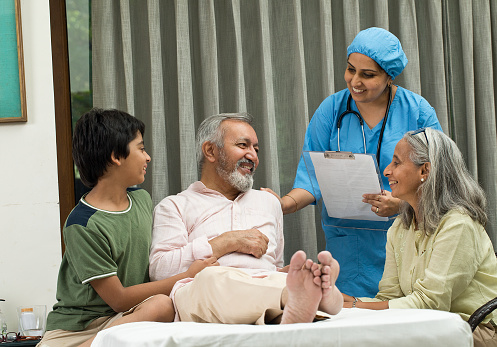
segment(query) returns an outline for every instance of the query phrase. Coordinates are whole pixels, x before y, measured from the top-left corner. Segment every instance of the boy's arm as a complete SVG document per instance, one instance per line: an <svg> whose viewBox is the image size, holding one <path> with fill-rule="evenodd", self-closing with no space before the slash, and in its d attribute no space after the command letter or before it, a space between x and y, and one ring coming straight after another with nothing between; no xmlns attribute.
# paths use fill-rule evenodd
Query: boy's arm
<svg viewBox="0 0 497 347"><path fill-rule="evenodd" d="M185 278L193 277L204 268L208 266L219 265L216 258L212 257L204 260L197 260L191 265L187 271L163 280L153 282L149 282L128 287L124 287L117 276L112 276L100 279L96 279L90 282L92 286L101 298L116 312L124 312L151 296L158 294L162 294L169 295L175 283L179 280Z"/></svg>

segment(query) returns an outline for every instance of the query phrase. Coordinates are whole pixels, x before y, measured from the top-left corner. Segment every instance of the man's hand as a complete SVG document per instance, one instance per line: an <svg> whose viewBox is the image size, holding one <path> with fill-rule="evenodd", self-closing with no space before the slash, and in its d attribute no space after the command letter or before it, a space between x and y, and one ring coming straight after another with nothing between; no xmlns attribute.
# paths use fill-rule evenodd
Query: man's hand
<svg viewBox="0 0 497 347"><path fill-rule="evenodd" d="M250 254L257 258L261 258L265 254L267 250L269 241L268 237L258 230L256 229L251 229L247 230L241 230L233 231L231 236L235 238L235 241L238 246L235 251L241 253Z"/></svg>
<svg viewBox="0 0 497 347"><path fill-rule="evenodd" d="M217 262L217 258L213 257L212 257L202 260L195 260L190 266L186 272L187 276L191 278L193 278L195 275L206 267L211 266L219 266L219 263Z"/></svg>
<svg viewBox="0 0 497 347"><path fill-rule="evenodd" d="M269 240L266 235L256 229L251 229L247 230L237 230L226 232L210 240L209 242L212 248L214 257L219 258L224 255L229 253L236 252L252 255L257 258L261 258L267 251Z"/></svg>

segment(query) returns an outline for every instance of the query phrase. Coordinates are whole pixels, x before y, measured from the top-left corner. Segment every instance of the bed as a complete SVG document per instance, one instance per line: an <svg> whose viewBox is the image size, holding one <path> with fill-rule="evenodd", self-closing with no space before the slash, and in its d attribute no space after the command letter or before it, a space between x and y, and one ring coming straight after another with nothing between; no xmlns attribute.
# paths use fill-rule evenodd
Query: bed
<svg viewBox="0 0 497 347"><path fill-rule="evenodd" d="M284 325L230 325L184 322L166 323L148 322L130 323L110 328L98 333L91 347L174 346L234 346L238 347L249 346L334 346L414 346L474 346L470 325L455 314L449 312L430 310L398 310L394 309L377 311L353 308L354 309L344 309L337 315L321 322Z"/></svg>

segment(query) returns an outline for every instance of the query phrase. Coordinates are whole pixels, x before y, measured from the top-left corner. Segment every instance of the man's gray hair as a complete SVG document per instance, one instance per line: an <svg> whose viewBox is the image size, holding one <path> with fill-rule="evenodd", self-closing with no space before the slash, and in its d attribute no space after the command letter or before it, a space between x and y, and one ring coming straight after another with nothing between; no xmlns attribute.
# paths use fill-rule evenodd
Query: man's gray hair
<svg viewBox="0 0 497 347"><path fill-rule="evenodd" d="M202 146L204 142L210 142L214 144L220 149L224 147L224 142L225 128L221 126L221 123L226 120L232 120L244 122L252 126L253 119L251 115L245 112L240 113L224 113L210 116L201 123L198 129L196 137L196 145L197 151L196 153L199 172L203 166L204 156L202 150Z"/></svg>
<svg viewBox="0 0 497 347"><path fill-rule="evenodd" d="M430 171L425 182L421 184L418 190L420 197L418 205L419 222L425 233L430 234L436 230L443 216L450 210L454 209L466 214L476 221L485 226L487 221L486 206L486 198L483 190L471 175L467 169L461 153L454 141L440 131L429 128L425 128L424 132L411 131L405 134L403 138L411 146L410 160L419 167L427 162L431 163ZM399 213L402 223L408 228L414 217L414 211L408 203L402 202Z"/></svg>

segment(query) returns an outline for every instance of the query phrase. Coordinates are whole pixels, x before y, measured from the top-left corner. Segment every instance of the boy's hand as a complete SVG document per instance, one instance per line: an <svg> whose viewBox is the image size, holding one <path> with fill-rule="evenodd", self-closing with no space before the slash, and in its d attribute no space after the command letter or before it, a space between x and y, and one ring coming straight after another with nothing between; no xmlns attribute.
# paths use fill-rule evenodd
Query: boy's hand
<svg viewBox="0 0 497 347"><path fill-rule="evenodd" d="M287 265L282 268L280 268L276 271L281 272L288 273L290 265Z"/></svg>
<svg viewBox="0 0 497 347"><path fill-rule="evenodd" d="M219 264L216 257L212 257L202 260L195 260L190 266L186 272L188 276L188 277L193 278L195 275L206 267L211 266L219 266Z"/></svg>

